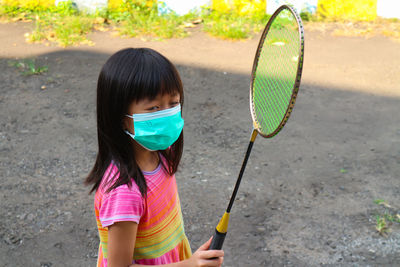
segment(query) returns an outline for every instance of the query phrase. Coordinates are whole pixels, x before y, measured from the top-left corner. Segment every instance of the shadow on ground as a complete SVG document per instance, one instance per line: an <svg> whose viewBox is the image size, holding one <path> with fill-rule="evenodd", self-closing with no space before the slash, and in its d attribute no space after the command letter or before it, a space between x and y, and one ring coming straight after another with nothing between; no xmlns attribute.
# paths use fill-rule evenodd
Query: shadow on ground
<svg viewBox="0 0 400 267"><path fill-rule="evenodd" d="M390 266L400 260L400 234L398 224L393 224L387 237L380 236L375 229L375 216L383 211L372 201L383 198L394 206L399 205L400 135L399 98L383 97L348 91L343 88L327 88L322 85L302 83L294 112L282 132L273 139L257 138L231 218L230 228L224 248L226 253L224 266L266 266L365 265ZM95 96L97 74L109 55L84 51L65 50L38 56L35 64L48 66L48 72L41 75L26 76L13 66L13 59L0 59L1 94L0 99L0 155L1 185L0 257L5 266L94 266L96 260L98 241L93 211L93 197L81 183L93 165L96 153ZM251 121L248 105L249 76L184 65L177 65L185 86L185 151L180 171L177 175L187 234L194 250L210 237L226 206L246 148L251 131Z"/></svg>

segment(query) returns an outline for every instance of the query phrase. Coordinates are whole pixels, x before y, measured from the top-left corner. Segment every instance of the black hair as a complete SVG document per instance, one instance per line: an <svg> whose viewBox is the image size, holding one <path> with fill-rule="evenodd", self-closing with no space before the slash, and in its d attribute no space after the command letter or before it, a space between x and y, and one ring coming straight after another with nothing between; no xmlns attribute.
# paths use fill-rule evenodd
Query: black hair
<svg viewBox="0 0 400 267"><path fill-rule="evenodd" d="M137 163L135 157L131 137L124 132L123 120L128 111L129 105L134 101L145 99L153 100L158 94L172 94L179 93L181 106L183 106L183 86L178 72L172 63L165 57L159 53L149 48L128 48L119 51L112 55L103 66L99 75L97 86L97 120L98 152L94 166L85 181L86 185L94 184L90 193L98 189L109 165L113 163L118 167L118 178L107 188L108 192L124 183L131 187L133 178L143 197L147 192L147 186L144 176ZM176 172L182 155L183 147L183 131L177 141L168 149L159 151L166 161L167 166L162 165L171 176Z"/></svg>

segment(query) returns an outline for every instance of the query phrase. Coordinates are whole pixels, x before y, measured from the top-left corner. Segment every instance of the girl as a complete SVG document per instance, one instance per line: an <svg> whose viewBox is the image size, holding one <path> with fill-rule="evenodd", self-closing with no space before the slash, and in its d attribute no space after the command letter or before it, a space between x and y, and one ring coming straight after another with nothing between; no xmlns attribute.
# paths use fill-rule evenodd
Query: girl
<svg viewBox="0 0 400 267"><path fill-rule="evenodd" d="M223 259L223 250L208 250L211 239L205 243L192 255L188 241L184 231L180 204L174 175L178 168L183 148L183 120L181 116L181 107L183 103L183 87L177 70L168 59L151 49L142 48L136 49L130 48L119 51L110 57L100 72L97 88L97 120L99 149L94 167L85 182L93 186L91 192L95 191L95 211L100 240L97 266L128 266L159 265L175 267L182 266L221 266Z"/></svg>

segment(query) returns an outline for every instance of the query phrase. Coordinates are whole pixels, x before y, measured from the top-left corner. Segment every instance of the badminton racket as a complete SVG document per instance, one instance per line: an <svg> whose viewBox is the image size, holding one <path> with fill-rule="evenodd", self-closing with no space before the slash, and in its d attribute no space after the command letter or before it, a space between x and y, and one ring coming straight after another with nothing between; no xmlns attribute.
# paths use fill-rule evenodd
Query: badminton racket
<svg viewBox="0 0 400 267"><path fill-rule="evenodd" d="M287 5L281 5L274 13L269 20L261 36L254 60L251 77L250 92L250 108L253 126L249 144L233 191L227 208L223 216L217 226L209 249L221 249L227 232L230 213L236 196L255 140L258 134L265 138L271 138L278 134L287 121L293 109L300 84L303 63L304 45L304 33L301 19L293 8Z"/></svg>

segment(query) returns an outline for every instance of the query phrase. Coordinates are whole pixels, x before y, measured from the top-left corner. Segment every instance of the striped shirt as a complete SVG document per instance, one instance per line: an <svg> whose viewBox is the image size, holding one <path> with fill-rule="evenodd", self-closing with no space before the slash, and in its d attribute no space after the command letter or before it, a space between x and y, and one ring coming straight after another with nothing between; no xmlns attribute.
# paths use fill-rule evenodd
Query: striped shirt
<svg viewBox="0 0 400 267"><path fill-rule="evenodd" d="M107 267L107 256L108 226L121 221L131 221L138 224L134 253L132 256L132 263L148 265L166 264L181 261L190 257L191 255L190 245L184 232L184 227L176 183L175 176L169 176L160 163L159 165L153 172L143 172L148 188L147 197L143 198L137 185L133 182L130 188L126 185L121 185L107 194L104 184L106 179L103 179L102 183L95 194L95 212L100 241L97 266ZM113 177L115 180L118 176L118 167L111 163L103 177Z"/></svg>

